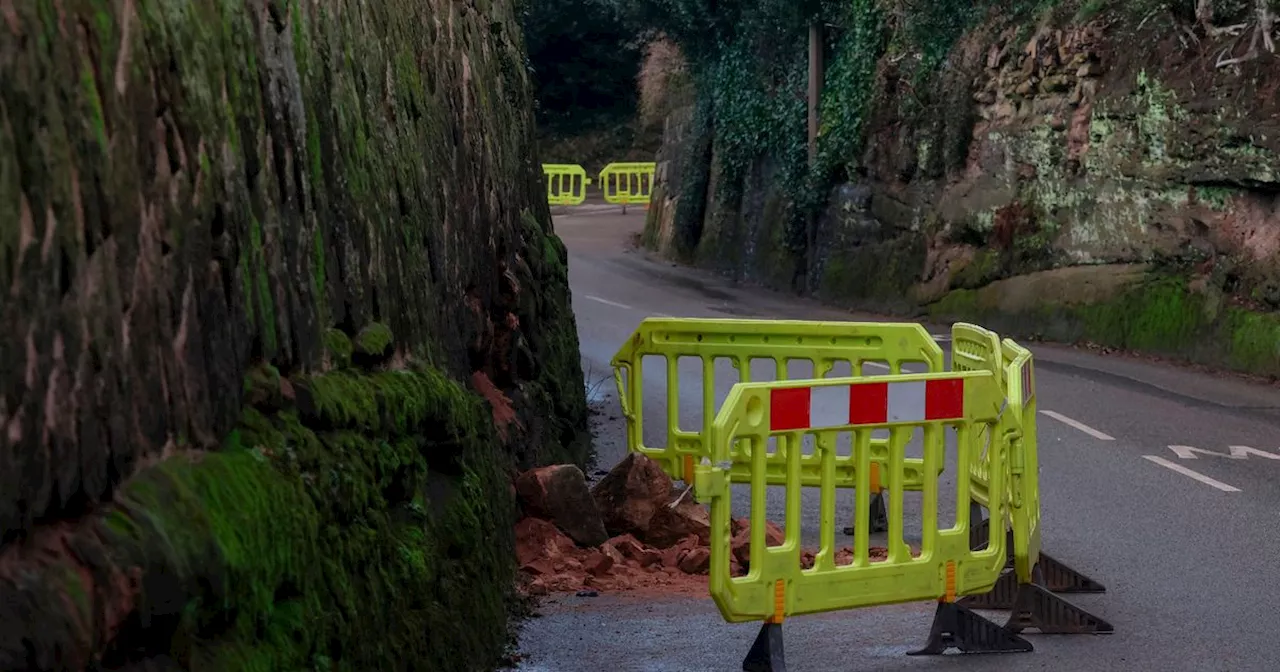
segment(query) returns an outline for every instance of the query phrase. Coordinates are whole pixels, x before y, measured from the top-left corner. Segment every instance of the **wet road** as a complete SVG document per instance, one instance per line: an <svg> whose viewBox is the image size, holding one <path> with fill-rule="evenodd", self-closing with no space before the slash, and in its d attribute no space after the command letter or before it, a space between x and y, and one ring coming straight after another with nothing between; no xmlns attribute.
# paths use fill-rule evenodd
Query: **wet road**
<svg viewBox="0 0 1280 672"><path fill-rule="evenodd" d="M788 619L784 629L790 670L1280 670L1280 655L1273 649L1275 604L1280 604L1280 568L1274 559L1280 547L1280 389L1125 358L1104 357L1057 346L1035 346L1045 550L1108 586L1108 594L1076 596L1072 600L1114 624L1116 633L1104 636L1028 636L1037 647L1035 653L914 659L902 654L924 643L933 604L903 605ZM644 211L587 206L556 217L557 228L570 250L570 275L588 384L602 408L597 445L600 466L607 469L625 455L625 442L609 365L610 358L645 316L746 317L876 321L785 295L734 285L716 276L659 262L631 249L630 240L643 226ZM605 670L737 670L758 626L725 624L709 598L606 595L596 598L562 597L542 605L542 616L526 623L521 639L522 670L566 672ZM646 369L645 432L660 444L666 380ZM695 390L681 406L681 424L693 428L699 424L698 370L681 368L681 387ZM803 522L806 546L816 543L816 493ZM781 499L770 492L770 518L781 521ZM735 515L746 515L742 494L735 492Z"/></svg>

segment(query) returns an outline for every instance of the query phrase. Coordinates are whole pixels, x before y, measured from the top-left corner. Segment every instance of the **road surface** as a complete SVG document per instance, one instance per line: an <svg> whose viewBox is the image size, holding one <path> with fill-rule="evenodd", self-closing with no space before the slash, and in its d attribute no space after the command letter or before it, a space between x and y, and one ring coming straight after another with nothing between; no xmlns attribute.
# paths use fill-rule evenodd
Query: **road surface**
<svg viewBox="0 0 1280 672"><path fill-rule="evenodd" d="M1114 624L1116 634L1097 636L1026 635L1036 646L1035 653L911 658L903 654L923 644L932 618L931 602L787 619L785 633L789 669L794 671L877 670L1277 670L1275 616L1280 597L1276 555L1280 550L1280 389L1130 358L1100 356L1065 347L1035 345L1045 550L1107 586L1107 594L1075 596L1071 600ZM644 211L590 205L561 211L555 223L570 252L570 276L586 374L593 402L604 411L597 419L599 467L609 469L627 450L608 361L641 320L647 316L788 318L879 321L884 318L854 315L792 296L734 284L723 278L653 259L631 244L644 222ZM554 598L541 605L541 616L526 623L521 634L522 671L537 672L736 671L759 626L725 624L709 598L618 595ZM665 379L646 370L645 432L661 437ZM696 428L699 416L698 371L681 368L681 386L694 389L679 411ZM803 520L805 545L816 545L816 493ZM780 499L770 492L770 518L782 521ZM735 515L746 515L743 494L735 491Z"/></svg>

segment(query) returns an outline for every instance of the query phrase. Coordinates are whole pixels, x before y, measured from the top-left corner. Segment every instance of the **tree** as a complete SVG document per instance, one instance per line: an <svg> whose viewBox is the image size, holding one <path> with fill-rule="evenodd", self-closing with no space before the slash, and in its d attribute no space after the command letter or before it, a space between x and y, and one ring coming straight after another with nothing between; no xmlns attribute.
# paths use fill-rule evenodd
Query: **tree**
<svg viewBox="0 0 1280 672"><path fill-rule="evenodd" d="M539 123L550 127L589 126L635 114L637 97L635 81L642 55L642 47L636 31L608 0L532 0L525 5L523 20L529 57L535 81Z"/></svg>
<svg viewBox="0 0 1280 672"><path fill-rule="evenodd" d="M1217 67L1225 67L1253 60L1259 57L1262 49L1275 54L1276 48L1272 35L1278 16L1272 7L1274 0L1254 0L1255 25L1249 48L1243 56L1227 58L1230 49L1223 52L1217 63ZM1215 10L1215 0L1196 0L1196 19L1210 37L1217 37L1223 35L1239 36L1251 24L1247 22L1223 27L1214 26Z"/></svg>

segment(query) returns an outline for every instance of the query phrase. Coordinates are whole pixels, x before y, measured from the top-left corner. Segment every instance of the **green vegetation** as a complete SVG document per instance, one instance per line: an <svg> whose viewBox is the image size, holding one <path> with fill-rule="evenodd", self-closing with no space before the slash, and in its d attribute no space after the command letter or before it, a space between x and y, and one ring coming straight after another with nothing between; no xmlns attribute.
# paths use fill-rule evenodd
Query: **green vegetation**
<svg viewBox="0 0 1280 672"><path fill-rule="evenodd" d="M529 66L534 75L538 126L555 131L576 133L631 121L637 110L636 78L641 63L642 45L637 32L610 3L597 0L524 0L520 10L527 48Z"/></svg>
<svg viewBox="0 0 1280 672"><path fill-rule="evenodd" d="M168 607L177 647L150 641L190 669L283 670L311 669L358 670L383 669L391 659L415 669L447 670L478 669L493 665L505 649L507 608L514 569L509 552L512 508L485 403L435 370L421 366L406 370L371 373L349 369L292 381L298 403L281 405L279 395L252 393L237 430L220 453L168 460L142 472L121 490L118 507L101 523L115 550L157 576L168 576L183 608ZM246 389L279 390L279 375L262 366L246 382ZM136 634L127 630L120 636L126 641Z"/></svg>
<svg viewBox="0 0 1280 672"><path fill-rule="evenodd" d="M956 289L928 309L933 319L976 321L1015 337L1039 337L1066 342L1081 342L1178 358L1183 360L1265 376L1280 376L1280 315L1258 312L1234 305L1223 305L1223 296L1216 291L1193 292L1185 277L1159 270L1107 299L1085 305L1045 303L1026 313L1003 310L998 295L986 290Z"/></svg>

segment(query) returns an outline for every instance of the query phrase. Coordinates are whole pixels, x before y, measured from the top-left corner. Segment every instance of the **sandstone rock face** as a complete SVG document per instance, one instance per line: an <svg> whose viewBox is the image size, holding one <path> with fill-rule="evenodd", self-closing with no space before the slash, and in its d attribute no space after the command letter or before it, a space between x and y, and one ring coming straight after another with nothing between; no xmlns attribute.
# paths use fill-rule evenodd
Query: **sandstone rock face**
<svg viewBox="0 0 1280 672"><path fill-rule="evenodd" d="M644 238L649 246L673 255L682 229L694 230L697 263L782 289L797 289L841 305L912 315L986 322L1013 335L1094 341L1263 374L1280 375L1280 351L1270 345L1280 339L1280 167L1280 72L1265 58L1234 68L1216 68L1217 55L1233 48L1232 38L1212 38L1201 45L1185 44L1179 28L1131 20L1118 8L1089 19L1015 25L1002 12L959 37L940 70L911 86L912 105L903 105L903 82L917 77L888 56L876 68L879 91L862 127L861 152L846 158L852 178L832 186L827 203L801 237L780 229L795 195L783 193L775 174L786 157L761 155L733 186L724 184L712 157L697 140L699 127L685 109L673 117L659 159L657 197ZM1066 277L1046 274L1073 267L1077 284L1029 308L1016 289ZM681 205L681 194L702 183L709 184L705 212ZM1033 279L976 296L976 290L1026 275ZM703 182L689 182L689 163L704 163ZM679 220L677 211L699 218L695 227ZM1142 273L1126 270L1156 262ZM992 307L993 293L1008 298Z"/></svg>
<svg viewBox="0 0 1280 672"><path fill-rule="evenodd" d="M502 653L515 511L505 471L552 462L583 463L587 456L585 400L567 284L567 253L552 229L533 140L530 96L514 2L498 0L477 6L442 0L187 3L123 0L99 4L0 2L0 399L0 669L83 669L92 659L113 670L165 659L191 669L239 669L248 654L264 669L299 669L320 663L376 670L391 656L414 669L448 670L486 662L456 651Z"/></svg>

